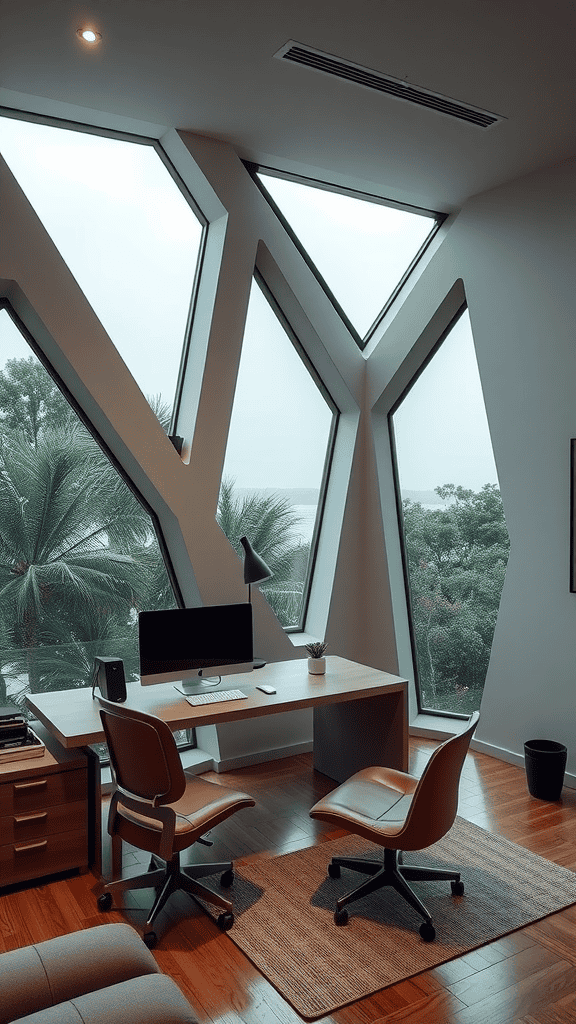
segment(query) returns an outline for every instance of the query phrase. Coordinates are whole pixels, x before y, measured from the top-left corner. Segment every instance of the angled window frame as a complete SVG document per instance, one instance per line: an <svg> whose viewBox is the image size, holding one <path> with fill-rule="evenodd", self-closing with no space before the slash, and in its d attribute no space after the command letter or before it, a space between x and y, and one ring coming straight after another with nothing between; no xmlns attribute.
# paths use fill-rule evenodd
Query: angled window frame
<svg viewBox="0 0 576 1024"><path fill-rule="evenodd" d="M202 232L194 277L192 284L186 324L183 336L178 373L176 378L169 436L174 434L180 409L183 382L190 350L192 328L198 300L199 284L205 257L209 222L189 189L164 150L159 139L119 130L108 129L76 121L28 112L0 105L0 116L19 121L35 123L85 134L92 135L149 147L154 150L201 225Z"/></svg>
<svg viewBox="0 0 576 1024"><path fill-rule="evenodd" d="M409 633L413 675L418 715L424 715L441 719L467 720L469 716L463 713L424 708L422 703L416 640L412 610L410 577L405 537L401 490L393 420L393 416L418 380L432 361L452 330L469 307L465 301L442 331L439 337L399 395L388 413L388 427L391 450L398 534L400 540L405 606Z"/></svg>
<svg viewBox="0 0 576 1024"><path fill-rule="evenodd" d="M447 216L445 213L391 200L374 194L343 187L322 179L316 179L294 173L283 172L269 166L245 161L244 165L262 194L271 207L315 278L333 306L360 350L364 350L372 339L386 315L404 288L409 278L429 247ZM260 178L260 174L266 175L335 193L365 202L425 216L433 221L433 226L424 241L371 325L366 334L362 336L353 324L290 224Z"/></svg>
<svg viewBox="0 0 576 1024"><path fill-rule="evenodd" d="M305 632L313 576L315 568L330 475L333 459L340 414L340 410L291 324L289 319L275 295L272 287L256 264L253 275L253 286L259 287L265 300L268 304L329 408L332 416L319 491L319 496L313 532L310 544L310 554L304 584L301 610L298 622L292 626L283 627L285 633L292 634Z"/></svg>

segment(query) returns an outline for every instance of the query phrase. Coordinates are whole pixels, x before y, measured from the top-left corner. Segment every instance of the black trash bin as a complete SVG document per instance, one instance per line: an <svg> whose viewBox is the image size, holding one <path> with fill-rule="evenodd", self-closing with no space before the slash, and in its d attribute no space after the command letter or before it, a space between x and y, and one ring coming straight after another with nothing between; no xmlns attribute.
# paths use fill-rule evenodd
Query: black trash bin
<svg viewBox="0 0 576 1024"><path fill-rule="evenodd" d="M549 740L536 739L525 742L524 746L526 775L529 792L534 797L549 801L556 801L560 799L563 786L567 755L567 748L561 743Z"/></svg>

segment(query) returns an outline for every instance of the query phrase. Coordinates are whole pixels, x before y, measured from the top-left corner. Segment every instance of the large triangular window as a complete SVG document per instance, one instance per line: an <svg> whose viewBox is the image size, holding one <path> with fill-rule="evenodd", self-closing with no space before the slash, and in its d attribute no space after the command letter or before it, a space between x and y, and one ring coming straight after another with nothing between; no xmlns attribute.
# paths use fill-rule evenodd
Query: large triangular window
<svg viewBox="0 0 576 1024"><path fill-rule="evenodd" d="M375 197L336 191L311 180L295 180L262 171L257 171L257 179L267 193L329 294L361 344L367 341L376 325L435 232L441 218L432 212L381 202Z"/></svg>
<svg viewBox="0 0 576 1024"><path fill-rule="evenodd" d="M202 247L203 223L152 144L128 140L0 116L0 151L145 396L166 429L170 429L194 286Z"/></svg>
<svg viewBox="0 0 576 1024"><path fill-rule="evenodd" d="M217 519L233 546L241 554L240 537L246 535L273 573L260 587L284 628L291 630L302 628L337 414L336 407L305 359L301 347L259 278L252 285L228 440Z"/></svg>

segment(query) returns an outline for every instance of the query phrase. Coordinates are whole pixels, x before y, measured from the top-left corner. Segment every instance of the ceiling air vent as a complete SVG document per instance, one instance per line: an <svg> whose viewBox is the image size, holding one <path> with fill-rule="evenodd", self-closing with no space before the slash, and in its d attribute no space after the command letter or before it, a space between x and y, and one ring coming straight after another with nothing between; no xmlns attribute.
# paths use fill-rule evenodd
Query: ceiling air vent
<svg viewBox="0 0 576 1024"><path fill-rule="evenodd" d="M408 102L429 108L443 114L482 128L487 128L502 120L501 116L460 102L411 84L349 62L290 40L274 56L279 59L302 65L325 74L352 82L367 88L390 95Z"/></svg>

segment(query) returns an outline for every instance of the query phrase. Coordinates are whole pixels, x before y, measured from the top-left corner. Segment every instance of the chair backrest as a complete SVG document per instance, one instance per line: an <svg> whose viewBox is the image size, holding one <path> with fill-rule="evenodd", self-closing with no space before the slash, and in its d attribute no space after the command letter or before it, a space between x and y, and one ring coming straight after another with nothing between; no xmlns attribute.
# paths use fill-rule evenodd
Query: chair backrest
<svg viewBox="0 0 576 1024"><path fill-rule="evenodd" d="M100 712L109 752L111 765L117 786L128 795L151 802L156 806L173 803L183 795L186 787L186 781L174 737L168 725L157 717L98 697Z"/></svg>
<svg viewBox="0 0 576 1024"><path fill-rule="evenodd" d="M413 796L411 804L402 832L402 849L409 850L424 849L441 839L453 825L457 813L459 785L462 769L472 736L479 720L479 712L473 712L465 730L442 743L433 753L422 775Z"/></svg>

